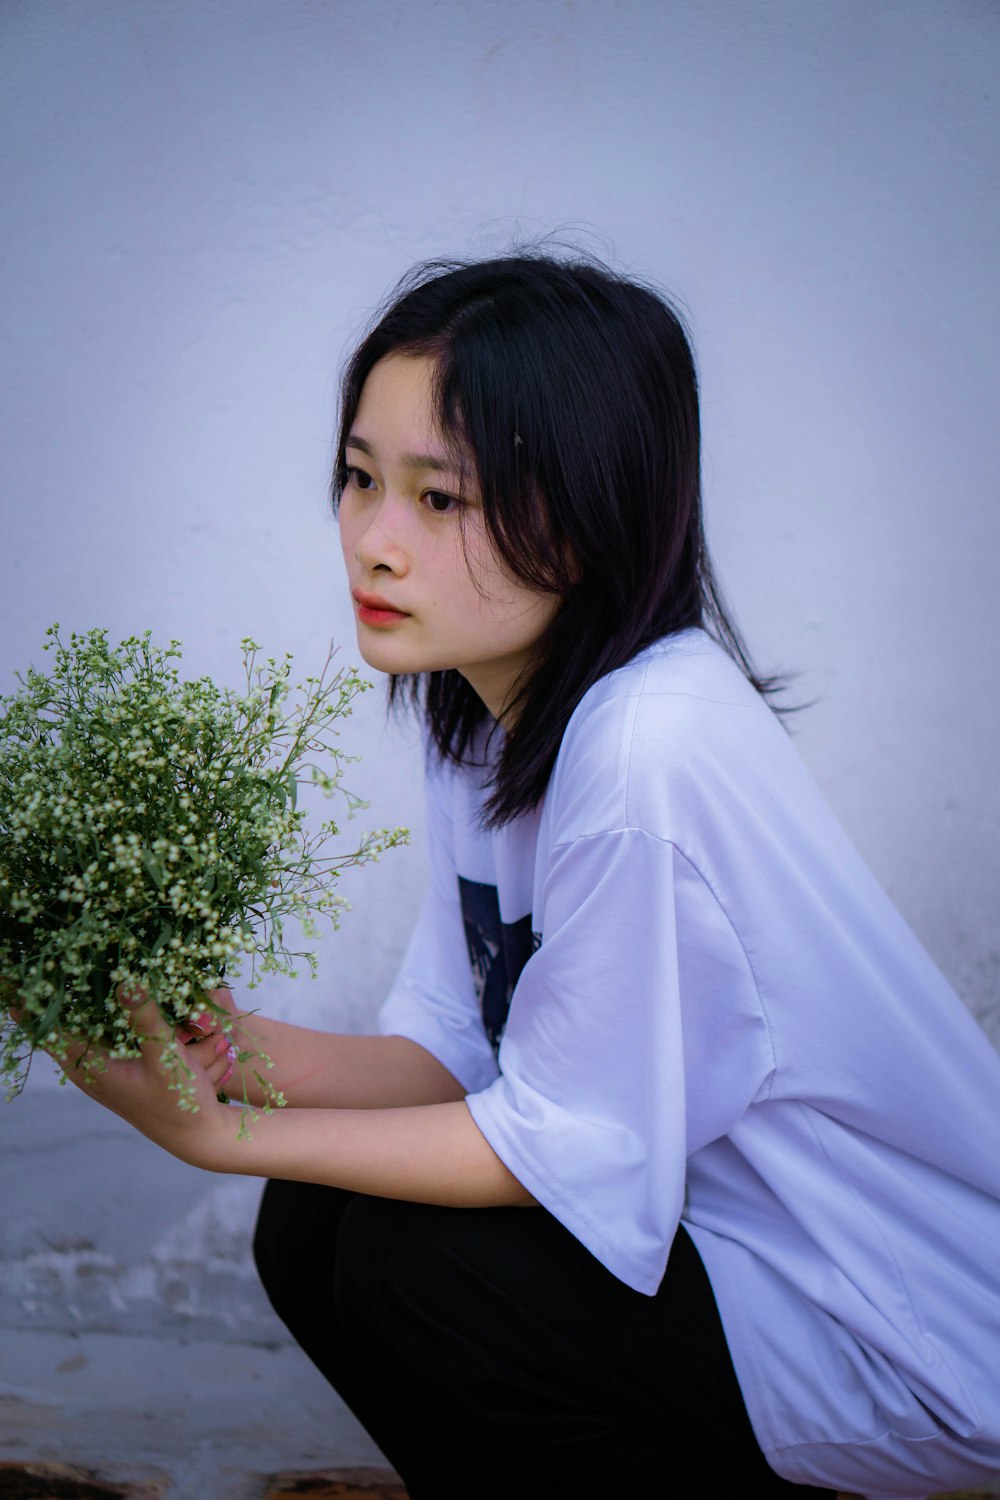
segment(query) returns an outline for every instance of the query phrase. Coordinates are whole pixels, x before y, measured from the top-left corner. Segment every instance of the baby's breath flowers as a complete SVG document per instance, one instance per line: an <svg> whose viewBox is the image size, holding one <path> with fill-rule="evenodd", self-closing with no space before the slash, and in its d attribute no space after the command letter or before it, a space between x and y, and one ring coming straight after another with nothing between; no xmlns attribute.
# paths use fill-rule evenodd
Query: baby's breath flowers
<svg viewBox="0 0 1000 1500"><path fill-rule="evenodd" d="M351 759L337 745L338 721L350 714L354 697L368 686L353 669L331 673L332 648L321 675L290 685L291 657L260 659L260 646L244 639L245 692L219 687L210 679L180 680L180 642L158 649L145 633L110 647L105 630L72 635L67 647L54 624L44 649L55 653L52 673L29 669L17 694L0 699L0 961L1 1073L16 1092L36 1047L64 1062L73 1044L115 1057L136 1055L139 1047L122 996L141 988L153 995L172 1028L211 1006L205 995L238 971L243 954L252 960L251 988L260 972L294 973L295 958L317 971L314 953L292 953L285 944L285 922L294 917L307 938L316 937L320 918L336 924L345 902L334 890L335 877L346 867L366 862L407 837L402 828L369 833L346 855L328 852L339 827L330 819L311 832L296 797L304 782L346 797L348 817L363 804L341 786L342 768ZM193 1094L181 1046L175 1044L163 1057L183 1107ZM245 1050L239 1057L244 1068L268 1061ZM255 1072L272 1105L285 1101ZM231 1031L231 1019L220 1010L220 1024Z"/></svg>

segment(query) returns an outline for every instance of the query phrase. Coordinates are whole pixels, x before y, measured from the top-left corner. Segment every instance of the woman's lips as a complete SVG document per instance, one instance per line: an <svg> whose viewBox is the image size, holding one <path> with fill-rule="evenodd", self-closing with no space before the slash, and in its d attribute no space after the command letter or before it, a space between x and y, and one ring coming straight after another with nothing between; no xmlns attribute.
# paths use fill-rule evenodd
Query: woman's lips
<svg viewBox="0 0 1000 1500"><path fill-rule="evenodd" d="M353 596L357 605L357 612L359 620L366 624L376 626L396 623L408 617L407 613L394 608L388 601L379 596L354 589Z"/></svg>

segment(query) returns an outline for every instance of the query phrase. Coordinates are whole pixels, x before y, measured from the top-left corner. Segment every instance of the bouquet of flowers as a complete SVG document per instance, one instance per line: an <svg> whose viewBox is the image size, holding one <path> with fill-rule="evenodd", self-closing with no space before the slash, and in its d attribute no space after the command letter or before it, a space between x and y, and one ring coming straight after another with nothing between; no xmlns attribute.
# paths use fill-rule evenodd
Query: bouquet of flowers
<svg viewBox="0 0 1000 1500"><path fill-rule="evenodd" d="M18 693L0 700L0 1067L12 1093L21 1088L33 1050L40 1046L61 1062L81 1042L97 1056L136 1056L140 1047L121 996L147 990L172 1028L213 1006L205 995L237 972L244 954L252 960L250 988L263 972L295 973L294 960L304 958L315 975L316 955L288 950L284 923L294 917L307 938L316 936L321 917L336 925L345 902L333 889L339 872L407 839L403 828L369 833L347 855L329 852L338 824L329 819L311 833L296 795L304 782L346 797L349 818L362 803L340 785L347 757L337 743L339 720L351 713L353 698L368 686L353 669L331 673L332 647L321 675L290 684L291 657L259 659L261 647L244 639L245 692L219 687L210 679L180 680L180 642L151 646L149 632L110 647L105 630L73 635L65 646L54 624L44 649L55 653L51 674L29 668ZM182 1106L190 1100L181 1047L166 1056ZM242 1053L238 1061L268 1062L261 1054ZM218 1011L225 1029L232 1029L228 1012ZM271 1089L270 1103L285 1102Z"/></svg>

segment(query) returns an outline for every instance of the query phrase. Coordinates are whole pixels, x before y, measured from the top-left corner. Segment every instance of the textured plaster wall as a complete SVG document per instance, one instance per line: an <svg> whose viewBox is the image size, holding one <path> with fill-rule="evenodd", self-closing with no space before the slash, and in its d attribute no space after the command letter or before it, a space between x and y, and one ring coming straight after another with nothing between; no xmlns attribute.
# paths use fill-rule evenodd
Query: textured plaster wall
<svg viewBox="0 0 1000 1500"><path fill-rule="evenodd" d="M1000 10L975 0L617 0L282 0L7 0L0 13L4 363L0 389L6 466L0 538L0 692L38 652L46 624L182 637L191 669L235 678L244 633L316 666L332 635L355 658L336 535L324 509L338 363L388 285L417 257L495 251L510 238L559 228L678 295L690 315L703 377L709 529L732 605L762 665L796 671L797 744L876 872L963 996L1000 1038L998 899L997 436L998 295L995 270ZM327 946L316 985L270 986L265 1003L310 1022L351 1028L366 1024L397 963L422 887L415 737L387 730L374 692L352 727L373 822L413 824L415 844L349 885L357 909Z"/></svg>

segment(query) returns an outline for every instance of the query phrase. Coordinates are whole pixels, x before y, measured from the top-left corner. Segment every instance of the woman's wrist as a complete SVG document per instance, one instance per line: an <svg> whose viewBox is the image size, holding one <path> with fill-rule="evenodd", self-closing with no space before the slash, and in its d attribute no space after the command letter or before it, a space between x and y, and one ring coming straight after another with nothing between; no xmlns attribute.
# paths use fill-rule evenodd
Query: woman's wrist
<svg viewBox="0 0 1000 1500"><path fill-rule="evenodd" d="M179 1126L174 1139L159 1142L169 1151L190 1165L206 1171L224 1174L244 1173L253 1176L252 1156L253 1116L259 1112L236 1102L227 1103L214 1099L209 1103L201 1104L195 1117L188 1116L189 1124ZM241 1132L248 1138L239 1139Z"/></svg>

